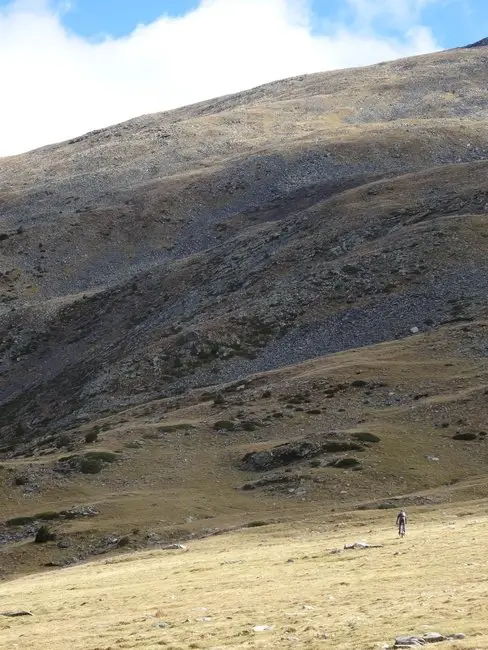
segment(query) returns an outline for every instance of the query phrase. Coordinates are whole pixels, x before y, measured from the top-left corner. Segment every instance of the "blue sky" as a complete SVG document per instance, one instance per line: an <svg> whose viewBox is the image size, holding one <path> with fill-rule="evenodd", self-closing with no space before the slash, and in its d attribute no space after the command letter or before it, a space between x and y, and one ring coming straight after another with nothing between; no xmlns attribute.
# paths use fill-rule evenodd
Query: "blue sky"
<svg viewBox="0 0 488 650"><path fill-rule="evenodd" d="M86 37L97 38L107 34L118 37L130 34L138 24L149 24L164 15L175 16L182 16L198 7L198 0L71 0L71 9L64 14L63 23L75 32ZM422 23L431 29L438 43L443 47L454 47L486 37L488 33L488 0L444 0L440 2L425 2L425 6L419 15ZM352 20L353 12L344 0L312 0L311 5L314 21L319 25L323 25L324 20ZM395 33L399 28L379 19L376 26L384 33ZM0 0L0 5L8 5L10 0ZM393 4L399 0L388 0Z"/></svg>
<svg viewBox="0 0 488 650"><path fill-rule="evenodd" d="M2 102L2 119L0 123L0 156L18 153L136 117L239 91L282 78L316 72L363 65L460 46L488 36L488 0L0 0L0 85L9 90Z"/></svg>

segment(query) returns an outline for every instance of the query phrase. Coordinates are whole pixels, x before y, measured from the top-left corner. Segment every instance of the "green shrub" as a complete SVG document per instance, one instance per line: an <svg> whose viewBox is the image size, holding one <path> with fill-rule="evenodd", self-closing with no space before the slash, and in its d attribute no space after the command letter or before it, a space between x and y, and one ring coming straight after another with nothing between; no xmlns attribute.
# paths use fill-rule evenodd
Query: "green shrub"
<svg viewBox="0 0 488 650"><path fill-rule="evenodd" d="M232 431L235 429L235 425L233 422L225 420L221 420L223 421L218 421L214 423L213 428L215 430L219 430Z"/></svg>
<svg viewBox="0 0 488 650"><path fill-rule="evenodd" d="M253 421L242 421L241 425L244 431L252 431L256 430L257 426Z"/></svg>
<svg viewBox="0 0 488 650"><path fill-rule="evenodd" d="M38 530L35 539L35 543L44 543L55 540L56 535L52 533L47 525L42 525Z"/></svg>
<svg viewBox="0 0 488 650"><path fill-rule="evenodd" d="M52 511L45 512L41 513L40 513L34 516L34 519L39 520L49 521L57 519L59 519L61 513Z"/></svg>
<svg viewBox="0 0 488 650"><path fill-rule="evenodd" d="M6 523L7 526L22 526L30 524L34 522L36 518L29 516L26 516L22 517L18 517L7 520Z"/></svg>
<svg viewBox="0 0 488 650"><path fill-rule="evenodd" d="M85 443L90 444L95 442L98 438L98 430L92 430L85 435Z"/></svg>
<svg viewBox="0 0 488 650"><path fill-rule="evenodd" d="M459 440L470 441L474 440L478 437L475 433L469 432L460 432L456 434L453 437L454 440Z"/></svg>
<svg viewBox="0 0 488 650"><path fill-rule="evenodd" d="M352 437L362 442L378 443L381 439L376 435L368 432L358 432L352 434Z"/></svg>
<svg viewBox="0 0 488 650"><path fill-rule="evenodd" d="M110 463L114 462L117 458L116 454L112 452L100 451L94 452L87 452L84 457L88 459L94 459L99 460L104 463Z"/></svg>
<svg viewBox="0 0 488 650"><path fill-rule="evenodd" d="M71 442L71 437L66 434L61 434L56 440L55 444L58 449L60 449L63 447L67 447Z"/></svg>
<svg viewBox="0 0 488 650"><path fill-rule="evenodd" d="M88 458L84 457L86 458L81 458L79 464L78 468L81 473L86 474L95 474L100 473L103 467L103 463L99 459L93 458Z"/></svg>
<svg viewBox="0 0 488 650"><path fill-rule="evenodd" d="M65 460L69 461L73 468L85 474L97 474L103 469L103 465L114 462L118 457L113 452L97 451L95 452L89 452L82 456L72 456Z"/></svg>
<svg viewBox="0 0 488 650"><path fill-rule="evenodd" d="M366 387L368 384L368 382L364 380L358 379L355 380L351 382L351 387L355 388L359 388Z"/></svg>
<svg viewBox="0 0 488 650"><path fill-rule="evenodd" d="M180 423L178 424L168 425L162 426L158 429L160 433L169 433L182 430L194 429L195 427L193 425L186 423Z"/></svg>

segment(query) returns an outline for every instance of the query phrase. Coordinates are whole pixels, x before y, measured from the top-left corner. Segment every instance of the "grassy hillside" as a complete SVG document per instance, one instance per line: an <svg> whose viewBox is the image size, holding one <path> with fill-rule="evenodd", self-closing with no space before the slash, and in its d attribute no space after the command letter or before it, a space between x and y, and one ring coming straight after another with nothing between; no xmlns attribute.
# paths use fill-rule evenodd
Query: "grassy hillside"
<svg viewBox="0 0 488 650"><path fill-rule="evenodd" d="M453 325L402 340L340 353L276 371L252 376L243 381L192 391L178 397L156 400L78 425L68 431L20 443L14 456L2 462L0 472L4 520L28 517L33 519L1 528L7 542L2 564L5 575L28 572L50 563L65 566L101 553L117 552L119 538L126 537L129 548L140 548L212 534L256 521L292 520L306 509L320 507L324 513L361 508L371 510L398 505L400 499L407 505L449 504L486 495L484 476L488 458L487 415L488 366L485 354L488 322ZM58 541L45 545L33 544L33 533L46 518ZM107 456L111 462L101 462L95 473L84 473L79 463L87 455ZM59 514L76 506L94 507L98 515L69 517ZM97 439L87 444L89 435Z"/></svg>
<svg viewBox="0 0 488 650"><path fill-rule="evenodd" d="M363 69L299 77L167 113L148 116L22 155L0 159L0 528L1 573L5 577L69 567L94 558L209 537L256 523L282 522L284 536L304 517L347 512L375 519L390 507L450 509L486 494L487 428L488 162L486 72L488 49L482 46L391 62ZM57 537L44 545L33 542L41 524Z"/></svg>

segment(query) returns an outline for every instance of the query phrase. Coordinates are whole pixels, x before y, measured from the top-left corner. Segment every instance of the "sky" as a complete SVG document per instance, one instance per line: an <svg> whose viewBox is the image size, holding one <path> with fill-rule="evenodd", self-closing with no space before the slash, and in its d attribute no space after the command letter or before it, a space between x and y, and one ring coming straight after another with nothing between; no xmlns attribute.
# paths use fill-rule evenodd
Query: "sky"
<svg viewBox="0 0 488 650"><path fill-rule="evenodd" d="M0 0L0 156L12 155L126 120L143 114L166 110L291 76L346 67L367 65L386 60L460 46L488 37L488 0Z"/></svg>

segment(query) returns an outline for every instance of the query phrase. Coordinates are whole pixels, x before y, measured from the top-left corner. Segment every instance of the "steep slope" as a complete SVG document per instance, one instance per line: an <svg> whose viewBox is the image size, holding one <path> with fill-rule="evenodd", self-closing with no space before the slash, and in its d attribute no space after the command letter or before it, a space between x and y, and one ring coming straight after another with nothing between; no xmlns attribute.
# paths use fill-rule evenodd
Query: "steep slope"
<svg viewBox="0 0 488 650"><path fill-rule="evenodd" d="M479 46L365 68L292 79L165 114L150 116L24 155L1 160L2 334L2 433L9 440L17 439L23 426L31 432L66 425L79 416L258 371L275 368L318 355L407 335L411 327L432 327L453 318L478 316L486 291L486 160L488 149L486 79L487 49Z"/></svg>

